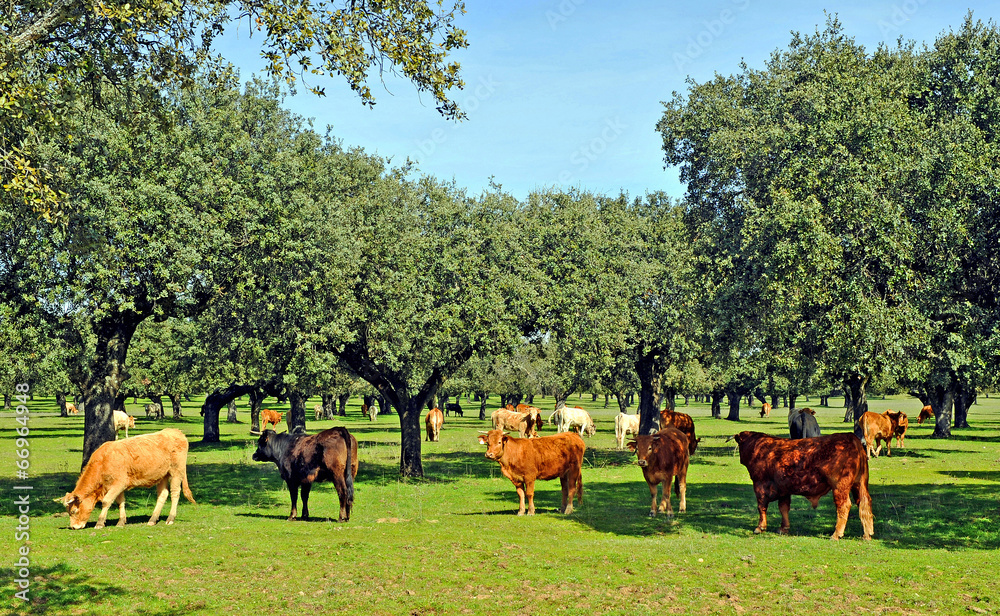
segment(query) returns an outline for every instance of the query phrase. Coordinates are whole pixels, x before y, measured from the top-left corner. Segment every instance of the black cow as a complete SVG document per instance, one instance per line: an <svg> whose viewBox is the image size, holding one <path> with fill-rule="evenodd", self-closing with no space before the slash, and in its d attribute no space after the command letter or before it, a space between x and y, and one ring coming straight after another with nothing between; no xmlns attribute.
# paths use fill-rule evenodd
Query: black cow
<svg viewBox="0 0 1000 616"><path fill-rule="evenodd" d="M251 458L255 461L271 461L275 463L288 487L291 500L291 511L288 520L296 520L298 492L301 485L303 506L302 519L308 519L308 497L313 483L330 480L334 482L340 503L339 521L348 521L354 498L354 478L358 470L357 441L344 427L338 426L313 435L278 433L270 429L264 430L259 439L257 449Z"/></svg>
<svg viewBox="0 0 1000 616"><path fill-rule="evenodd" d="M445 406L445 415L448 415L449 413L453 413L457 416L464 417L462 408L459 403L447 403Z"/></svg>
<svg viewBox="0 0 1000 616"><path fill-rule="evenodd" d="M805 407L796 413L792 413L789 422L790 435L792 439L812 438L821 436L821 432L813 410Z"/></svg>

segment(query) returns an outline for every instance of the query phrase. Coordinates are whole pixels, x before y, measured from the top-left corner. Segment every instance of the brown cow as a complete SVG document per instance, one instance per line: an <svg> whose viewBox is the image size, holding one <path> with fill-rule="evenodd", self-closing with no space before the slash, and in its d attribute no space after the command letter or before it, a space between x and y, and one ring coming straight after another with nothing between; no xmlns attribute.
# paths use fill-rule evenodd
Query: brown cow
<svg viewBox="0 0 1000 616"><path fill-rule="evenodd" d="M852 433L840 433L812 438L786 439L755 432L745 431L734 436L740 450L740 461L747 469L753 482L759 510L759 521L754 534L766 532L768 503L777 500L782 518L780 534L788 534L790 527L788 515L791 495L804 495L815 509L820 498L832 490L837 513L836 527L831 538L835 540L843 536L853 496L858 503L864 538L870 540L873 533L872 503L868 487L869 470L868 461L861 443Z"/></svg>
<svg viewBox="0 0 1000 616"><path fill-rule="evenodd" d="M531 413L522 413L506 408L501 408L494 411L491 415L491 419L494 430L500 430L517 431L519 436L523 438L537 435L534 425L535 420Z"/></svg>
<svg viewBox="0 0 1000 616"><path fill-rule="evenodd" d="M582 471L582 461L586 446L579 434L572 432L566 432L534 439L518 438L506 435L500 430L492 430L479 436L479 443L487 446L486 457L497 461L501 466L502 473L515 485L519 498L518 516L525 514L525 495L528 503L527 514L534 515L534 484L536 479L547 480L559 477L562 490L562 512L568 515L573 512L573 499L577 494L581 505L583 496Z"/></svg>
<svg viewBox="0 0 1000 616"><path fill-rule="evenodd" d="M904 439L908 426L908 416L904 413L900 413L898 424L894 432L895 438L896 436L897 447L905 447Z"/></svg>
<svg viewBox="0 0 1000 616"><path fill-rule="evenodd" d="M533 419L532 432L532 436L538 437L538 430L542 428L543 424L543 420L540 408L525 404L518 404L515 410L518 412L525 412L531 414Z"/></svg>
<svg viewBox="0 0 1000 616"><path fill-rule="evenodd" d="M760 417L769 417L773 406L769 403L765 402L761 405Z"/></svg>
<svg viewBox="0 0 1000 616"><path fill-rule="evenodd" d="M918 425L923 423L924 420L931 420L935 418L935 414L932 407L929 405L925 405L921 410L918 416Z"/></svg>
<svg viewBox="0 0 1000 616"><path fill-rule="evenodd" d="M868 457L879 457L883 441L887 451L887 456L891 456L891 439L895 436L900 424L901 419L906 420L906 414L889 410L881 414L870 412L864 412L855 424L856 435L864 440Z"/></svg>
<svg viewBox="0 0 1000 616"><path fill-rule="evenodd" d="M637 435L634 440L628 443L628 448L636 453L638 465L642 468L643 475L649 487L651 502L650 517L655 517L657 510L657 485L662 482L662 497L658 511L666 513L668 517L673 517L673 511L670 500L670 485L673 480L675 491L680 500L679 511L683 513L686 509L686 475L689 461L688 440L686 435L672 426L668 426L652 435Z"/></svg>
<svg viewBox="0 0 1000 616"><path fill-rule="evenodd" d="M694 422L690 415L684 413L671 410L668 408L660 411L660 427L662 428L671 425L686 435L688 439L688 448L690 456L694 454L701 439L696 438Z"/></svg>
<svg viewBox="0 0 1000 616"><path fill-rule="evenodd" d="M70 516L70 529L81 529L85 527L96 504L100 503L102 508L94 529L104 528L109 508L114 503L119 504L119 518L117 526L125 526L127 522L124 492L135 487L157 486L157 500L148 524L156 525L169 493L172 505L165 524L172 524L176 516L181 490L190 502L195 503L187 481L186 470L188 442L183 433L176 429L165 429L160 431L118 441L110 441L103 444L94 452L80 476L73 491L56 500L65 506Z"/></svg>
<svg viewBox="0 0 1000 616"><path fill-rule="evenodd" d="M357 439L341 426L337 426L312 435L277 433L272 430L264 430L258 441L258 448L252 456L253 461L270 461L276 464L288 488L291 499L291 510L288 521L296 520L298 493L301 485L303 507L302 518L308 519L308 498L313 482L333 481L339 498L340 506L339 521L345 522L349 520L354 498L354 478L358 470Z"/></svg>
<svg viewBox="0 0 1000 616"><path fill-rule="evenodd" d="M426 433L426 440L429 441L438 442L443 422L444 417L440 408L435 407L435 408L428 410L428 411L425 417Z"/></svg>
<svg viewBox="0 0 1000 616"><path fill-rule="evenodd" d="M283 413L268 409L261 409L260 414L261 429L266 431L268 424L272 425L276 428L277 426L282 420Z"/></svg>

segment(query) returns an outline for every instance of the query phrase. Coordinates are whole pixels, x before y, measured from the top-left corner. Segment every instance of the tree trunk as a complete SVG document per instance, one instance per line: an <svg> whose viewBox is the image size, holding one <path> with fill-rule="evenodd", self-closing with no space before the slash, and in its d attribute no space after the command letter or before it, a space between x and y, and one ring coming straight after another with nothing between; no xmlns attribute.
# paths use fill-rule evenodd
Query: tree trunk
<svg viewBox="0 0 1000 616"><path fill-rule="evenodd" d="M66 393L62 392L57 392L56 394L57 402L60 408L60 417L68 417L68 412L66 404Z"/></svg>
<svg viewBox="0 0 1000 616"><path fill-rule="evenodd" d="M943 386L939 385L930 386L926 388L928 400L935 414L935 429L931 436L935 438L950 438L952 418L956 389L954 380L950 379L947 385Z"/></svg>
<svg viewBox="0 0 1000 616"><path fill-rule="evenodd" d="M256 389L255 386L231 384L224 390L217 389L207 397L201 412L204 419L203 424L203 437L202 442L209 443L215 443L220 442L219 417L221 408L237 397L245 395ZM258 431L259 429L259 414L258 416Z"/></svg>
<svg viewBox="0 0 1000 616"><path fill-rule="evenodd" d="M230 401L228 404L227 423L238 423L237 412L237 408L236 404L235 399Z"/></svg>
<svg viewBox="0 0 1000 616"><path fill-rule="evenodd" d="M170 400L172 405L173 416L174 420L182 418L182 414L181 395L177 393L167 394L167 395Z"/></svg>
<svg viewBox="0 0 1000 616"><path fill-rule="evenodd" d="M780 408L779 403L779 397L777 394L773 394L769 397L771 397L771 405L773 410L776 409Z"/></svg>
<svg viewBox="0 0 1000 616"><path fill-rule="evenodd" d="M302 391L293 390L288 393L290 408L286 418L286 422L289 434L304 434L306 430L306 424L305 407L306 397Z"/></svg>
<svg viewBox="0 0 1000 616"><path fill-rule="evenodd" d="M487 418L486 413L487 401L489 396L488 392L483 391L481 392L475 392L474 397L474 401L478 400L480 403L480 407L479 420L484 422Z"/></svg>
<svg viewBox="0 0 1000 616"><path fill-rule="evenodd" d="M789 387L788 393L787 395L788 397L789 409L797 408L795 407L798 395L798 390L793 387Z"/></svg>
<svg viewBox="0 0 1000 616"><path fill-rule="evenodd" d="M321 394L321 418L328 420L333 419L335 412L335 396L332 394Z"/></svg>
<svg viewBox="0 0 1000 616"><path fill-rule="evenodd" d="M418 397L414 397L407 401L399 411L401 434L400 472L403 477L424 477L421 458L421 452L423 432L421 422L423 409L425 402Z"/></svg>
<svg viewBox="0 0 1000 616"><path fill-rule="evenodd" d="M12 399L11 394L5 392L4 397L4 410L12 410Z"/></svg>
<svg viewBox="0 0 1000 616"><path fill-rule="evenodd" d="M711 392L711 408L712 418L721 419L721 403L725 396L724 390L720 389L716 389Z"/></svg>
<svg viewBox="0 0 1000 616"><path fill-rule="evenodd" d="M668 387L663 390L661 401L665 402L664 406L672 411L676 409L676 402L677 390L672 387Z"/></svg>
<svg viewBox="0 0 1000 616"><path fill-rule="evenodd" d="M852 394L850 389L845 384L844 391L844 407L845 409L844 422L854 422L854 417L853 404L851 398Z"/></svg>
<svg viewBox="0 0 1000 616"><path fill-rule="evenodd" d="M251 423L250 432L256 434L261 433L260 420L260 413L263 401L267 398L265 393L258 389L253 389L247 393L250 401Z"/></svg>
<svg viewBox="0 0 1000 616"><path fill-rule="evenodd" d="M743 395L741 391L727 391L726 394L729 404L729 414L725 419L732 421L740 421L740 406Z"/></svg>
<svg viewBox="0 0 1000 616"><path fill-rule="evenodd" d="M610 395L607 393L604 394L605 399L604 404L604 408L608 408L609 406L610 399ZM619 403L620 405L620 400Z"/></svg>
<svg viewBox="0 0 1000 616"><path fill-rule="evenodd" d="M95 329L97 338L94 350L95 356L89 367L89 371L84 393L84 434L82 468L86 465L94 451L104 443L115 440L116 436L112 414L121 384L128 376L125 367L127 350L136 328L144 318L136 313L129 311L114 315L109 320L100 322Z"/></svg>
<svg viewBox="0 0 1000 616"><path fill-rule="evenodd" d="M628 407L627 402L627 395L621 392L615 394L616 401L617 401L620 413L624 413L627 414Z"/></svg>
<svg viewBox="0 0 1000 616"><path fill-rule="evenodd" d="M343 393L338 396L337 400L338 406L337 411L337 415L342 417L346 417L346 405L350 398L350 393Z"/></svg>
<svg viewBox="0 0 1000 616"><path fill-rule="evenodd" d="M954 428L969 428L968 417L969 406L974 402L976 396L975 392L975 388L962 381L956 382L956 389L954 399Z"/></svg>
<svg viewBox="0 0 1000 616"><path fill-rule="evenodd" d="M651 355L645 355L637 360L635 366L640 385L638 412L640 419L639 434L653 434L659 430L659 399L662 383L662 375L657 371L655 358Z"/></svg>
<svg viewBox="0 0 1000 616"><path fill-rule="evenodd" d="M849 421L855 422L860 419L863 414L868 408L866 392L865 388L869 377L856 373L848 376L844 383L845 389L845 393L850 392L851 407L848 407L851 413L851 418Z"/></svg>

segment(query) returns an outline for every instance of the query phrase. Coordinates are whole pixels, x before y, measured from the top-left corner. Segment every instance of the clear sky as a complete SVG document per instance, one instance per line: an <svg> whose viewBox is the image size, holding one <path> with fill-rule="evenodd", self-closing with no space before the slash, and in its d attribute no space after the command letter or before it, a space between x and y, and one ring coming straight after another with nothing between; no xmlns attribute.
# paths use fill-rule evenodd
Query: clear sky
<svg viewBox="0 0 1000 616"><path fill-rule="evenodd" d="M286 100L286 107L314 121L320 133L328 125L345 146L358 146L400 163L407 158L417 161L419 172L454 181L475 195L488 186L491 177L519 199L533 190L549 187L578 187L614 196L623 190L635 196L659 189L678 197L684 193L675 169L664 169L660 135L654 129L662 111L662 102L685 90L687 78L703 83L717 73L726 75L738 72L741 60L758 69L775 49L787 47L792 30L810 34L825 24L824 10L837 14L847 33L870 50L883 41L893 45L899 37L929 44L943 31L959 27L970 8L977 19L1000 21L1000 2L953 3L936 0L875 0L826 3L808 1L706 0L699 2L622 0L614 3L589 0L496 1L466 0L467 13L456 23L467 31L469 48L456 54L467 86L452 95L468 113L468 120L456 124L437 114L432 97L420 95L409 82L387 76L383 87L377 76L369 81L378 104L371 110L337 77L317 79L312 83L325 87L327 96L319 98L305 91ZM230 31L218 50L241 68L243 78L260 69L258 39L247 37L245 23L239 33Z"/></svg>

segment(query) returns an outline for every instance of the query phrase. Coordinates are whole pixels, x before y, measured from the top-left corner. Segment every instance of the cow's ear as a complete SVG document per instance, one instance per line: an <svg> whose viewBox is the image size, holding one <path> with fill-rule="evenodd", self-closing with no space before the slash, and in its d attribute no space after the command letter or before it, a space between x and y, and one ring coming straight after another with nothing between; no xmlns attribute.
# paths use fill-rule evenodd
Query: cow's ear
<svg viewBox="0 0 1000 616"><path fill-rule="evenodd" d="M637 442L633 440L634 441L629 441L626 445L629 450L633 452L635 452L637 448Z"/></svg>
<svg viewBox="0 0 1000 616"><path fill-rule="evenodd" d="M478 438L480 444L482 445L486 445L488 444L487 440L486 435L479 435Z"/></svg>

